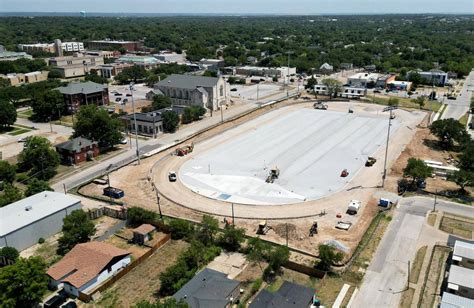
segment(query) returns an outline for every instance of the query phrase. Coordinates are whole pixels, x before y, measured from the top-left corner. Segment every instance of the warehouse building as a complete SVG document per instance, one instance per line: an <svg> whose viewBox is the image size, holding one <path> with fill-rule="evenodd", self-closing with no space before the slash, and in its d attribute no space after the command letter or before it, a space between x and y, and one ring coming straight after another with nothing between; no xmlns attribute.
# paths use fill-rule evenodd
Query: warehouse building
<svg viewBox="0 0 474 308"><path fill-rule="evenodd" d="M63 218L75 210L81 209L81 201L77 199L61 193L45 191L0 208L0 247L13 247L20 251L25 249L37 243L40 238L47 238L61 231L63 223Z"/></svg>

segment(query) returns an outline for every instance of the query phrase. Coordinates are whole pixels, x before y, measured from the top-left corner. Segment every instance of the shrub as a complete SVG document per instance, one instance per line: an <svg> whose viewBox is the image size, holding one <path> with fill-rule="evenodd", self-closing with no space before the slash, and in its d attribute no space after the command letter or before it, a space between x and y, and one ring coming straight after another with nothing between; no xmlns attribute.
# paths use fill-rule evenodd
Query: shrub
<svg viewBox="0 0 474 308"><path fill-rule="evenodd" d="M129 226L136 227L144 223L153 223L155 222L157 218L157 214L156 213L142 208L136 207L132 207L128 209L127 214L127 223Z"/></svg>
<svg viewBox="0 0 474 308"><path fill-rule="evenodd" d="M45 241L46 240L42 237L41 236L38 240L39 245L40 244L43 244Z"/></svg>
<svg viewBox="0 0 474 308"><path fill-rule="evenodd" d="M177 239L189 238L194 232L194 225L189 222L185 220L179 219L174 219L170 221L169 225L172 239L179 240Z"/></svg>

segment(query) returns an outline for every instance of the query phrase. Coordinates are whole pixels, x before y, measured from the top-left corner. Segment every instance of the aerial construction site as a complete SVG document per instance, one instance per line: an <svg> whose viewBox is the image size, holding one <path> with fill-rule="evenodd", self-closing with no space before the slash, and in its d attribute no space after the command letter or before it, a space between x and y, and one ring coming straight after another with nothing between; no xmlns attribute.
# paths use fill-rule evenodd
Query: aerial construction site
<svg viewBox="0 0 474 308"><path fill-rule="evenodd" d="M222 221L232 218L235 224L245 228L248 234L264 233L264 239L281 243L288 241L290 246L303 251L313 252L315 244L329 240L336 241L348 253L354 249L377 211L377 200L389 196L382 189L386 145L390 113L384 110L384 106L354 102L327 102L327 108L315 108L312 102L294 99L260 108L198 134L170 148L142 160L140 165L134 164L126 166L110 174L111 184L127 191L124 203L158 211L157 200L162 212L167 215L196 220L204 213L215 215ZM387 154L387 171L400 154L415 132L415 128L425 118L426 113L419 111L396 110L391 120L389 150ZM101 185L89 184L80 191L89 195L101 194ZM353 207L353 212L349 211L348 205Z"/></svg>

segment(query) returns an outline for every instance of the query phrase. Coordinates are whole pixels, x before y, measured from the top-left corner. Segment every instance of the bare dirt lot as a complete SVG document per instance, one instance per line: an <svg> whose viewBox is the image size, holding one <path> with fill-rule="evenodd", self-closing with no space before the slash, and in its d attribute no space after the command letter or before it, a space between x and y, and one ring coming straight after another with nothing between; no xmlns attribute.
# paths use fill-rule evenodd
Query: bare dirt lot
<svg viewBox="0 0 474 308"><path fill-rule="evenodd" d="M159 275L167 268L175 263L178 257L188 246L187 242L179 241L175 241L171 240L152 255L141 264L116 282L113 286L105 291L97 301L97 303L85 305L85 307L129 307L142 300L156 301L154 294L160 289L160 284Z"/></svg>

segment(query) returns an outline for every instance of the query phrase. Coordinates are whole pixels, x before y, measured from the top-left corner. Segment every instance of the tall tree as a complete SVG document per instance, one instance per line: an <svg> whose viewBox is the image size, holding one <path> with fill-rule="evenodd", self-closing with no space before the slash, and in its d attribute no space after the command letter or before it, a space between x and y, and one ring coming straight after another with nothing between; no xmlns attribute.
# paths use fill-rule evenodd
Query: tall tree
<svg viewBox="0 0 474 308"><path fill-rule="evenodd" d="M448 176L448 180L455 182L460 188L461 192L466 192L465 188L468 187L473 187L474 185L474 172L470 171L462 170L458 170L460 171L455 171L453 174Z"/></svg>
<svg viewBox="0 0 474 308"><path fill-rule="evenodd" d="M218 220L215 218L209 215L203 215L202 219L201 224L198 228L197 234L197 238L203 243L206 245L209 245L214 243L215 235L216 235L219 228Z"/></svg>
<svg viewBox="0 0 474 308"><path fill-rule="evenodd" d="M0 269L0 299L3 307L36 307L41 301L45 293L47 292L48 278L46 274L46 265L42 258L38 257L31 257L27 259L20 258L13 264Z"/></svg>
<svg viewBox="0 0 474 308"><path fill-rule="evenodd" d="M0 164L0 182L12 183L15 179L16 175L16 168L15 166L10 164L6 161L1 159Z"/></svg>
<svg viewBox="0 0 474 308"><path fill-rule="evenodd" d="M342 83L339 81L335 79L329 78L325 78L327 79L323 79L322 82L327 87L328 91L328 94L332 100L333 97L336 97L339 92L341 92L342 88Z"/></svg>
<svg viewBox="0 0 474 308"><path fill-rule="evenodd" d="M254 263L258 264L258 265L263 273L263 269L261 263L265 258L266 255L270 248L269 248L268 244L264 243L259 237L253 237L255 238L250 238L247 243L247 248L248 252L246 256L246 259L251 262Z"/></svg>
<svg viewBox="0 0 474 308"><path fill-rule="evenodd" d="M223 232L222 233L218 240L219 243L221 247L222 247L228 251L237 251L240 249L241 245L245 240L245 229L241 228L237 228L234 226L230 225L226 225Z"/></svg>
<svg viewBox="0 0 474 308"><path fill-rule="evenodd" d="M163 123L163 128L165 132L172 133L176 131L179 125L179 118L178 114L172 111L166 111L161 114L161 115Z"/></svg>
<svg viewBox="0 0 474 308"><path fill-rule="evenodd" d="M80 108L76 115L76 121L74 127L74 132L73 136L77 137L81 136L88 139L99 142L99 145L105 147L113 146L119 143L123 138L120 131L122 124L119 119L111 117L106 110L98 108L96 105L88 105L80 107Z"/></svg>
<svg viewBox="0 0 474 308"><path fill-rule="evenodd" d="M22 194L20 190L16 187L12 185L7 183L8 184L4 184L3 188L3 192L0 193L0 207L2 207L9 204L22 199Z"/></svg>
<svg viewBox="0 0 474 308"><path fill-rule="evenodd" d="M27 197L45 191L53 191L53 189L49 186L48 182L34 178L33 179L29 181L27 185L27 189L25 192L25 196Z"/></svg>
<svg viewBox="0 0 474 308"><path fill-rule="evenodd" d="M95 233L95 227L85 212L81 210L74 210L67 216L63 220L63 224L62 231L63 235L59 238L58 242L58 246L57 253L61 255L65 254L69 251L77 244L87 242L89 241L91 236Z"/></svg>
<svg viewBox="0 0 474 308"><path fill-rule="evenodd" d="M16 109L13 104L7 101L4 101L0 100L0 128L4 128L9 127L14 124L17 118L17 114Z"/></svg>
<svg viewBox="0 0 474 308"><path fill-rule="evenodd" d="M462 143L468 141L470 138L464 127L460 122L450 118L448 119L444 119L438 120L432 123L430 127L430 132L438 138L442 147L445 149L450 149L454 146L454 142Z"/></svg>
<svg viewBox="0 0 474 308"><path fill-rule="evenodd" d="M36 121L45 122L51 120L55 120L59 119L62 114L65 114L66 109L66 105L64 101L63 95L57 90L52 90L39 93L32 101L31 106L34 114L32 118Z"/></svg>
<svg viewBox="0 0 474 308"><path fill-rule="evenodd" d="M318 268L325 271L329 271L334 263L342 262L344 255L342 252L337 251L334 247L328 245L322 244L321 243L318 247L320 261L317 265Z"/></svg>
<svg viewBox="0 0 474 308"><path fill-rule="evenodd" d="M27 138L22 151L18 157L18 166L21 171L30 171L30 175L43 180L47 180L53 177L56 173L56 169L60 161L58 153L51 147L51 144L48 139L38 136L32 136Z"/></svg>
<svg viewBox="0 0 474 308"><path fill-rule="evenodd" d="M431 167L427 166L423 160L417 159L412 157L408 159L408 161L407 166L403 169L404 176L408 176L412 178L412 183L416 183L414 182L418 180L423 180L430 176L432 176L431 175L433 171Z"/></svg>

